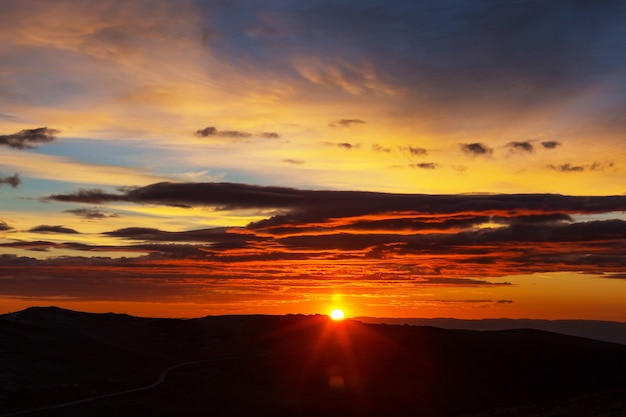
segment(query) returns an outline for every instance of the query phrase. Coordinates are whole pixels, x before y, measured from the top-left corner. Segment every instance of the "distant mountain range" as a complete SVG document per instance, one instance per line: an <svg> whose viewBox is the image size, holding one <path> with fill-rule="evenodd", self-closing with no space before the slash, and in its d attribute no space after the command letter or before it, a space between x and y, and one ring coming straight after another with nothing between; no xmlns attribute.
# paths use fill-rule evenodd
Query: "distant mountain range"
<svg viewBox="0 0 626 417"><path fill-rule="evenodd" d="M406 324L420 326L432 326L447 329L457 329L481 331L492 331L518 329L534 329L610 342L626 345L626 322L620 322L589 320L547 320L525 319L495 319L467 320L448 318L435 318L431 319L421 318L387 318L365 317L357 317L353 319L366 323Z"/></svg>
<svg viewBox="0 0 626 417"><path fill-rule="evenodd" d="M578 404L587 403L584 414L559 414L563 415L626 416L626 347L622 345L531 329L491 331L449 330L431 326L371 324L355 320L335 322L324 316L286 315L211 316L197 319L140 318L126 315L84 313L43 306L0 316L0 417L19 416L43 417L108 416L291 416L398 417L402 416L449 417L473 413L482 416L532 416L511 410L535 410L567 402L571 409L581 409Z"/></svg>

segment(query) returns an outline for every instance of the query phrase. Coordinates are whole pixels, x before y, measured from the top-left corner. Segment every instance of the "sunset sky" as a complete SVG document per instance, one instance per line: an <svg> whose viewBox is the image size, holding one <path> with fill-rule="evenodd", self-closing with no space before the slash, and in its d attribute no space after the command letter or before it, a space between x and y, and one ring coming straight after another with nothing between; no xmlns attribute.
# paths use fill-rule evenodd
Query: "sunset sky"
<svg viewBox="0 0 626 417"><path fill-rule="evenodd" d="M329 313L335 307L343 308L347 316L583 319L626 320L626 3L622 0L305 0L54 0L0 0L0 314L35 305L53 305L86 311L113 311L145 316L184 317L225 314Z"/></svg>

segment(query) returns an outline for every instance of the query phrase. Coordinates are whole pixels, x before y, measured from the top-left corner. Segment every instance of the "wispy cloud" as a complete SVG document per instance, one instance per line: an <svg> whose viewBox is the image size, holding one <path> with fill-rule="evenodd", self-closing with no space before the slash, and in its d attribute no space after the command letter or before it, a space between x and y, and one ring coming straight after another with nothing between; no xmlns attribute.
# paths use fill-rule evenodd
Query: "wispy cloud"
<svg viewBox="0 0 626 417"><path fill-rule="evenodd" d="M412 156L423 156L428 155L428 150L424 148L420 147L412 146L407 146L405 147L400 147L400 150L408 153Z"/></svg>
<svg viewBox="0 0 626 417"><path fill-rule="evenodd" d="M393 150L391 148L383 146L379 144L375 144L373 145L372 146L372 150L376 151L374 152L380 152L389 153Z"/></svg>
<svg viewBox="0 0 626 417"><path fill-rule="evenodd" d="M65 212L70 213L82 218L90 220L97 219L103 219L108 218L119 217L119 214L114 213L110 214L102 210L95 208L81 208L77 209L73 209L65 210Z"/></svg>
<svg viewBox="0 0 626 417"><path fill-rule="evenodd" d="M39 128L22 130L16 133L0 135L0 145L2 145L17 149L31 149L36 148L39 144L51 142L55 140L57 135L60 131L56 129L50 129L46 127L41 127Z"/></svg>
<svg viewBox="0 0 626 417"><path fill-rule="evenodd" d="M411 164L411 167L415 168L424 169L434 170L434 169L438 168L438 164L431 162L423 162L425 163L421 163Z"/></svg>
<svg viewBox="0 0 626 417"><path fill-rule="evenodd" d="M534 152L534 148L533 144L529 141L512 141L514 142L509 142L506 146L508 147L511 152L518 153L532 153ZM546 147L545 144L544 147Z"/></svg>
<svg viewBox="0 0 626 417"><path fill-rule="evenodd" d="M331 142L327 141L323 143L325 146L329 146L341 148L347 150L351 150L356 149L360 147L360 144L355 144L347 142Z"/></svg>
<svg viewBox="0 0 626 417"><path fill-rule="evenodd" d="M460 147L463 153L472 157L479 156L489 156L493 154L493 149L486 145L481 143L476 142L474 143L460 144Z"/></svg>
<svg viewBox="0 0 626 417"><path fill-rule="evenodd" d="M234 139L244 139L249 138L254 136L269 139L277 139L281 137L281 135L275 132L261 132L256 134L248 132L236 130L219 130L215 127L211 126L196 131L195 134L198 137L204 138L209 137L220 137Z"/></svg>
<svg viewBox="0 0 626 417"><path fill-rule="evenodd" d="M54 226L46 225L40 225L29 229L29 232L36 233L51 233L74 234L79 234L76 230L62 226L58 225Z"/></svg>
<svg viewBox="0 0 626 417"><path fill-rule="evenodd" d="M329 123L330 128L331 127L351 127L357 125L365 124L366 123L364 120L358 119L339 119L341 120L336 120Z"/></svg>
<svg viewBox="0 0 626 417"><path fill-rule="evenodd" d="M555 149L563 144L560 143L562 142L554 141L542 141L541 144L545 149Z"/></svg>
<svg viewBox="0 0 626 417"><path fill-rule="evenodd" d="M283 162L293 165L301 165L305 164L305 161L300 159L292 159L288 158L290 159L284 159Z"/></svg>
<svg viewBox="0 0 626 417"><path fill-rule="evenodd" d="M16 172L14 175L5 177L0 176L0 186L4 185L5 184L11 186L12 188L16 188L20 185L21 181L20 177Z"/></svg>

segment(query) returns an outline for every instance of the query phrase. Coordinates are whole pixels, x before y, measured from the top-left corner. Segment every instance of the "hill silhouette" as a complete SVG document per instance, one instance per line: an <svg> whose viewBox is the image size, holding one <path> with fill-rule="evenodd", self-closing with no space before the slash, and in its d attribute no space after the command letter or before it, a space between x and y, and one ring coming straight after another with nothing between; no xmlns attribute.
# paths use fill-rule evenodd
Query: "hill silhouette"
<svg viewBox="0 0 626 417"><path fill-rule="evenodd" d="M485 331L519 329L534 329L563 334L588 338L626 345L626 322L603 321L597 320L548 320L526 319L489 319L473 320L446 318L390 318L368 317L355 317L354 319L364 323L387 324L405 324L421 326L431 326L449 329L459 329Z"/></svg>
<svg viewBox="0 0 626 417"><path fill-rule="evenodd" d="M596 395L626 388L626 346L535 330L485 331L449 330L427 326L367 324L351 320L336 323L321 315L249 316L219 316L185 320L131 317L127 315L82 313L52 307L34 308L0 316L0 415L65 416L200 416L455 416L503 407L532 405L563 400L577 396ZM23 414L19 412L94 397L100 399Z"/></svg>

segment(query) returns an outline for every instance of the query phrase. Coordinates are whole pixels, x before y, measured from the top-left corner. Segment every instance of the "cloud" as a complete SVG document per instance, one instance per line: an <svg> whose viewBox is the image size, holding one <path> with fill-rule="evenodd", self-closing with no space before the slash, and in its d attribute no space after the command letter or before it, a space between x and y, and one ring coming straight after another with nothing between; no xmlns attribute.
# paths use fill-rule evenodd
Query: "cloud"
<svg viewBox="0 0 626 417"><path fill-rule="evenodd" d="M542 141L541 144L545 149L551 149L549 150L555 149L563 144L560 143L562 142L554 141Z"/></svg>
<svg viewBox="0 0 626 417"><path fill-rule="evenodd" d="M356 125L365 124L366 122L360 119L339 119L341 120L336 120L329 123L329 126L334 128L335 127L351 127Z"/></svg>
<svg viewBox="0 0 626 417"><path fill-rule="evenodd" d="M551 164L546 167L550 169L561 172L566 173L589 171L604 171L608 169L612 169L615 167L615 163L611 161L607 161L605 162L594 162L590 164L580 165L574 165L569 163L565 163L560 165L555 165Z"/></svg>
<svg viewBox="0 0 626 417"><path fill-rule="evenodd" d="M381 145L377 144L373 144L372 146L372 150L376 151L374 152L380 152L389 153L393 150L391 148L385 147Z"/></svg>
<svg viewBox="0 0 626 417"><path fill-rule="evenodd" d="M626 273L616 273L612 274L607 274L602 276L603 278L614 279L622 279L626 280Z"/></svg>
<svg viewBox="0 0 626 417"><path fill-rule="evenodd" d="M228 183L157 183L149 186L119 189L116 194L97 190L84 190L71 194L51 196L53 200L68 201L98 200L103 204L115 202L258 210L269 217L238 227L223 227L168 231L150 227L127 227L102 233L101 238L113 242L111 246L92 246L75 243L35 242L7 242L0 246L40 251L70 249L92 253L101 251L142 254L138 258L80 257L53 257L43 260L15 257L0 257L5 274L19 274L27 284L41 275L55 292L65 287L67 280L80 279L100 286L102 274L108 274L122 289L131 282L165 288L177 282L193 285L197 293L205 283L214 291L218 285L231 290L242 281L264 283L264 292L272 282L280 289L305 284L322 291L320 285L336 285L338 280L372 287L372 291L390 285L411 288L454 287L505 287L513 284L496 278L513 275L569 271L573 273L616 274L626 272L626 256L623 249L626 225L620 213L626 210L626 196L566 196L554 194L511 194L435 195L299 189ZM60 232L61 226L39 226L46 230ZM602 219L590 221L580 214L593 214ZM508 298L494 298L491 303L508 303Z"/></svg>
<svg viewBox="0 0 626 417"><path fill-rule="evenodd" d="M400 150L408 152L410 155L415 156L423 156L428 155L428 150L424 148L411 146L407 146L405 147L400 147Z"/></svg>
<svg viewBox="0 0 626 417"><path fill-rule="evenodd" d="M481 143L468 143L466 144L460 144L461 149L463 153L472 157L484 155L484 156L493 155L493 149Z"/></svg>
<svg viewBox="0 0 626 417"><path fill-rule="evenodd" d="M276 139L281 138L281 135L279 133L273 132L262 132L257 135L263 138L272 139Z"/></svg>
<svg viewBox="0 0 626 417"><path fill-rule="evenodd" d="M57 226L44 225L40 225L32 228L27 231L34 233L51 233L72 234L79 234L76 230L62 226L57 225Z"/></svg>
<svg viewBox="0 0 626 417"><path fill-rule="evenodd" d="M434 170L435 169L438 167L438 164L431 162L427 162L429 163L423 163L411 164L411 167L415 168L424 169Z"/></svg>
<svg viewBox="0 0 626 417"><path fill-rule="evenodd" d="M275 132L263 132L255 134L248 132L236 130L227 130L219 131L216 127L210 126L196 131L195 134L198 137L204 138L209 137L221 137L235 139L244 139L256 136L263 138L270 139L276 139L281 137L281 135Z"/></svg>
<svg viewBox="0 0 626 417"><path fill-rule="evenodd" d="M302 197L299 190L283 187L268 187L244 184L226 183L175 183L163 182L144 187L132 187L120 189L121 194L112 194L99 189L83 189L71 194L59 194L51 195L46 199L58 201L102 204L106 202L127 202L161 204L172 206L191 207L195 205L235 207L241 208L262 207L266 208L275 207L282 207L300 204Z"/></svg>
<svg viewBox="0 0 626 417"><path fill-rule="evenodd" d="M1 220L0 221L0 231L6 231L14 229L5 222Z"/></svg>
<svg viewBox="0 0 626 417"><path fill-rule="evenodd" d="M141 187L129 187L120 189L118 194L109 193L99 189L82 189L74 193L49 195L46 199L56 201L101 204L108 202L129 202L141 204L158 204L190 207L205 206L228 208L272 208L289 210L304 215L314 214L323 220L326 213L333 216L351 216L392 211L425 211L431 214L443 214L461 211L489 211L493 214L499 213L522 212L529 214L537 213L541 214L546 211L570 213L593 213L605 211L617 211L626 209L626 196L592 197L579 197L548 194L490 195L441 195L401 194L349 191L304 190L286 187L252 185L236 183L180 183L163 182Z"/></svg>
<svg viewBox="0 0 626 417"><path fill-rule="evenodd" d="M119 217L119 214L109 214L103 211L96 208L86 208L82 209L73 209L65 210L64 212L73 214L79 217L90 220L95 219L99 219Z"/></svg>
<svg viewBox="0 0 626 417"><path fill-rule="evenodd" d="M608 162L595 162L590 165L589 168L592 171L603 171L606 169L611 169L615 167L615 163L610 161L606 161Z"/></svg>
<svg viewBox="0 0 626 417"><path fill-rule="evenodd" d="M234 130L218 131L216 127L205 127L207 128L200 129L195 132L196 136L201 137L211 137L215 136L224 137L237 138L235 139L242 138L247 138L252 136L252 134L247 132L238 131Z"/></svg>
<svg viewBox="0 0 626 417"><path fill-rule="evenodd" d="M521 153L532 153L534 152L534 148L533 144L529 141L512 141L514 142L509 142L506 146L509 148L510 152Z"/></svg>
<svg viewBox="0 0 626 417"><path fill-rule="evenodd" d="M569 163L563 163L565 164L557 165L548 165L548 168L554 170L561 172L567 173L576 172L583 172L585 169L585 167L581 165L573 165Z"/></svg>
<svg viewBox="0 0 626 417"><path fill-rule="evenodd" d="M16 188L20 185L21 181L20 177L16 172L14 175L6 177L0 177L0 186L6 184L12 187L12 188Z"/></svg>
<svg viewBox="0 0 626 417"><path fill-rule="evenodd" d="M54 129L50 129L46 127L41 127L39 128L22 130L16 133L7 135L0 135L0 145L5 145L17 149L33 149L38 144L50 142L55 140L57 134L61 131Z"/></svg>
<svg viewBox="0 0 626 417"><path fill-rule="evenodd" d="M331 142L325 141L327 142L323 142L324 145L338 147L343 149L350 150L355 149L360 147L360 144L354 144L347 142Z"/></svg>
<svg viewBox="0 0 626 417"><path fill-rule="evenodd" d="M297 165L301 165L305 164L305 162L304 160L296 159L285 159L282 161L288 164Z"/></svg>

